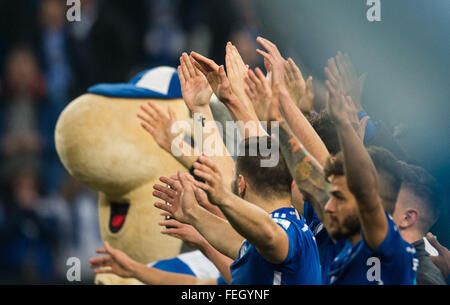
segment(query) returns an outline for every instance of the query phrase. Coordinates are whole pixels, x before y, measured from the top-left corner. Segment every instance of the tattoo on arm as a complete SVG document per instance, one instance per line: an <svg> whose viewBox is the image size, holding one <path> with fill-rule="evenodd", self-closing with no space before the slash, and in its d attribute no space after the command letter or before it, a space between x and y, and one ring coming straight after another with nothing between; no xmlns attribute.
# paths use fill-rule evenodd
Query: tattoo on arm
<svg viewBox="0 0 450 305"><path fill-rule="evenodd" d="M324 207L329 198L329 185L325 180L323 169L319 163L312 157L304 147L292 134L285 121L280 122L279 137L279 143L281 152L285 160L291 174L295 181L297 186L307 201L311 203L318 217L322 221L323 219Z"/></svg>

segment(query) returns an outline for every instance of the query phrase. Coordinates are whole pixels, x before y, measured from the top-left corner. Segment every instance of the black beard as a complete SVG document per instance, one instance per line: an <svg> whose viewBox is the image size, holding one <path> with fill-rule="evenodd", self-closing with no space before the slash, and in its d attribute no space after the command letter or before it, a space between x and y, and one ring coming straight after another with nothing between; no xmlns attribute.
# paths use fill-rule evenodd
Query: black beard
<svg viewBox="0 0 450 305"><path fill-rule="evenodd" d="M353 214L344 219L344 222L342 226L340 226L338 230L331 235L335 239L346 239L360 232L361 230L361 226L359 218L356 214Z"/></svg>

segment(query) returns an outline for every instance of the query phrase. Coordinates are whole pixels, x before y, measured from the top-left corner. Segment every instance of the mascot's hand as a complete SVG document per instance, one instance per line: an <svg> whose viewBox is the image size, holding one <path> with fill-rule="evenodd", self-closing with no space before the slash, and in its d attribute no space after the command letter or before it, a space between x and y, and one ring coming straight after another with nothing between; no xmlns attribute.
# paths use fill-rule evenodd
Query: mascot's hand
<svg viewBox="0 0 450 305"><path fill-rule="evenodd" d="M112 248L105 240L104 244L104 248L98 249L97 248L96 253L108 254L108 256L99 257L90 259L90 267L94 269L96 274L108 273L112 273L118 275L118 276L127 278L134 277L136 269L139 263L138 263L127 256L126 254L119 250Z"/></svg>

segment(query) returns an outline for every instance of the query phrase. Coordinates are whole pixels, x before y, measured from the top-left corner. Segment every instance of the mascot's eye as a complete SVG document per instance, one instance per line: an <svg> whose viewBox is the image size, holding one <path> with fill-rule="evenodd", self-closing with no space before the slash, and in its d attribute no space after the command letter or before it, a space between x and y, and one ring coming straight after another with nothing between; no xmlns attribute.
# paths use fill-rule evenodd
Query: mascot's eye
<svg viewBox="0 0 450 305"><path fill-rule="evenodd" d="M110 205L110 217L109 228L112 233L115 233L119 232L125 222L128 211L130 205L129 203L125 203L111 202Z"/></svg>

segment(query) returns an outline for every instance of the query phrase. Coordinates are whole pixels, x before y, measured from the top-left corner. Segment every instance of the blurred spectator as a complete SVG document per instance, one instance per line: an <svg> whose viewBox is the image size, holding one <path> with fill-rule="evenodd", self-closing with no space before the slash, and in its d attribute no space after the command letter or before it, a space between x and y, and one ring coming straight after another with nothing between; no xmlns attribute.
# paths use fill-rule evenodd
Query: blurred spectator
<svg viewBox="0 0 450 305"><path fill-rule="evenodd" d="M54 214L52 207L42 200L39 179L36 172L28 168L17 170L8 182L5 206L4 208L7 216L0 224L0 241L1 245L0 260L1 280L10 283L27 283L50 282L54 279L53 252L57 243L57 219Z"/></svg>
<svg viewBox="0 0 450 305"><path fill-rule="evenodd" d="M76 87L75 94L77 96L85 92L88 87L101 82L123 82L129 79L129 72L139 61L139 54L138 50L140 43L136 33L133 30L132 22L127 17L118 7L109 1L93 0L81 0L81 22L72 22L70 25L70 53L72 60L74 70Z"/></svg>
<svg viewBox="0 0 450 305"><path fill-rule="evenodd" d="M149 62L156 66L163 65L177 66L179 57L182 51L185 50L186 44L186 38L180 25L180 21L177 15L177 10L180 0L148 0L148 6L150 10L148 28L145 37L145 50L147 51Z"/></svg>
<svg viewBox="0 0 450 305"><path fill-rule="evenodd" d="M48 205L54 207L54 211L58 218L59 236L59 241L55 259L55 268L58 280L67 284L66 273L68 268L66 264L68 258L73 257L80 259L81 263L81 281L84 283L92 283L95 275L89 267L89 259L93 254L95 249L103 246L98 223L98 209L96 196L95 192L83 186L71 176L66 175L60 191L45 200Z"/></svg>
<svg viewBox="0 0 450 305"><path fill-rule="evenodd" d="M43 103L40 114L40 119L42 123L41 130L45 145L43 149L42 157L45 169L44 182L47 193L54 192L58 187L64 172L63 168L56 153L54 142L54 129L59 114L70 100L70 91L72 83L72 73L69 58L69 46L66 22L66 7L64 2L57 0L41 0L38 13L40 28L39 50L44 74L47 86L47 103Z"/></svg>
<svg viewBox="0 0 450 305"><path fill-rule="evenodd" d="M39 105L45 93L45 84L43 76L40 72L34 55L28 47L21 46L12 49L7 57L5 67L5 72L3 102L1 106L1 110L3 117L1 149L5 165L10 166L17 164L25 163L35 167L40 165L39 155L42 150L42 138L39 132ZM8 168L4 168L3 174L8 174Z"/></svg>

